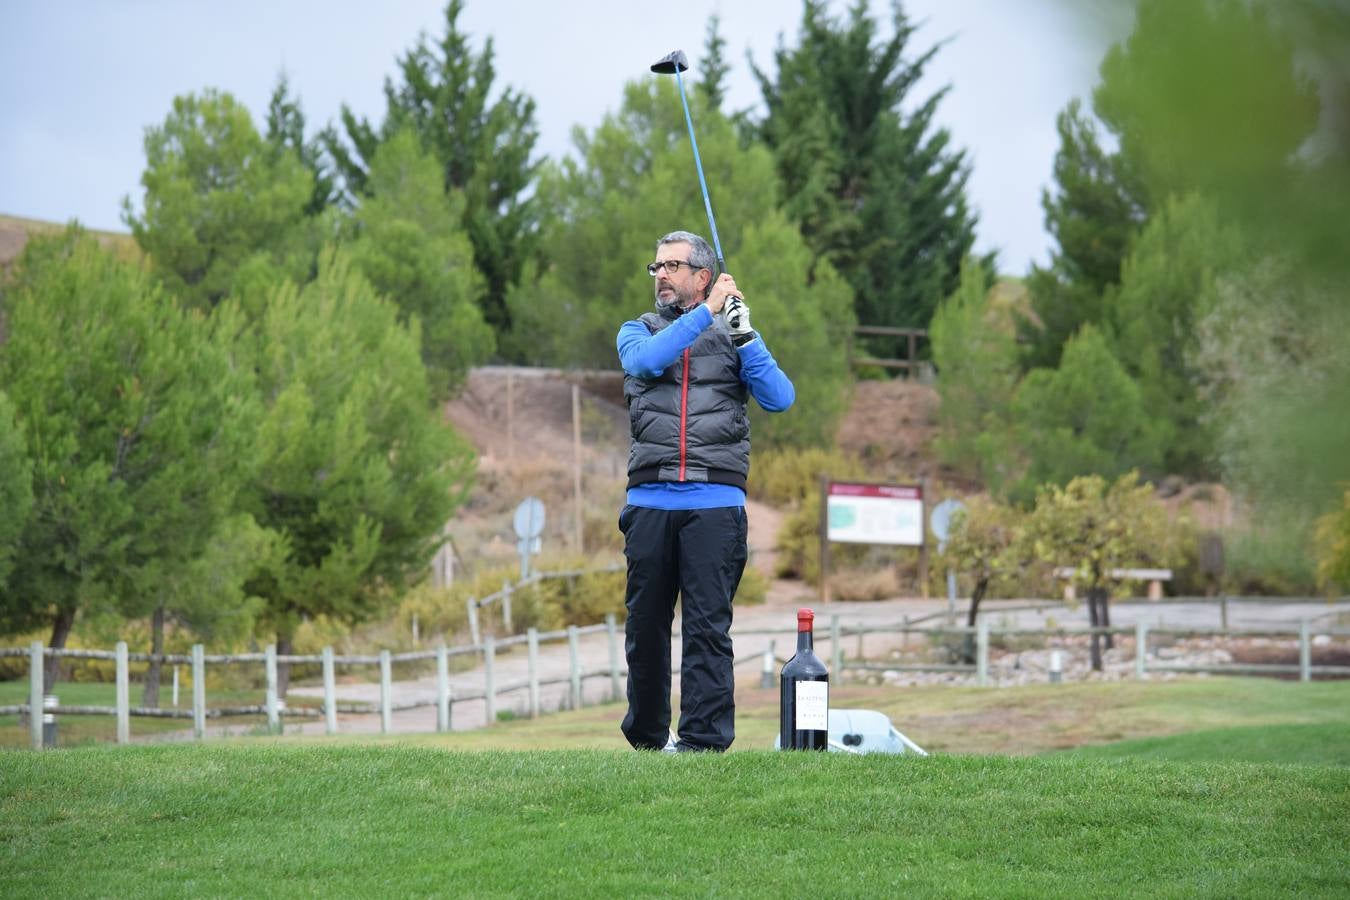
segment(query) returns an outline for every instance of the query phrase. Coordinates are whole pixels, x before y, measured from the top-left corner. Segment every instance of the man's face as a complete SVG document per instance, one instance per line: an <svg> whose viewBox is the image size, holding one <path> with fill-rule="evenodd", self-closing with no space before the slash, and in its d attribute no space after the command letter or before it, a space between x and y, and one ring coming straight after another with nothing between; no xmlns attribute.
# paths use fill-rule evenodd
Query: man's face
<svg viewBox="0 0 1350 900"><path fill-rule="evenodd" d="M687 265L680 265L673 274L660 269L655 278L655 297L661 305L677 304L680 308L688 309L694 306L701 298L710 274L706 269L694 269ZM692 248L687 242L678 242L660 245L654 260L659 263L669 260L688 262Z"/></svg>

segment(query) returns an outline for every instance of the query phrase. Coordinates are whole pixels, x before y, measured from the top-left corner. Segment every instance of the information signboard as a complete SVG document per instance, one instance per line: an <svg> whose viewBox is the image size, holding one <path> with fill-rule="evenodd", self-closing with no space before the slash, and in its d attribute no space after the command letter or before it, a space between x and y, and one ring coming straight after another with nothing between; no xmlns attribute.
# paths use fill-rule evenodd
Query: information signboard
<svg viewBox="0 0 1350 900"><path fill-rule="evenodd" d="M861 483L829 482L827 499L827 541L838 542L912 546L924 546L923 486Z"/></svg>

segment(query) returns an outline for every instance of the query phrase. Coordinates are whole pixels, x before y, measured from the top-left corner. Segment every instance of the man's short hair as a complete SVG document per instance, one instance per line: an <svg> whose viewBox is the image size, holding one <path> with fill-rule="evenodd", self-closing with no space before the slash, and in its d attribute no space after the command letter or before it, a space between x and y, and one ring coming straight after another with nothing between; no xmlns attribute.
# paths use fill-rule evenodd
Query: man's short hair
<svg viewBox="0 0 1350 900"><path fill-rule="evenodd" d="M713 250L704 238L696 234L686 231L674 231L660 238L656 245L657 249L666 244L683 242L690 245L689 261L691 265L704 269L709 269L713 276L709 283L709 289L717 275L716 264L716 256Z"/></svg>

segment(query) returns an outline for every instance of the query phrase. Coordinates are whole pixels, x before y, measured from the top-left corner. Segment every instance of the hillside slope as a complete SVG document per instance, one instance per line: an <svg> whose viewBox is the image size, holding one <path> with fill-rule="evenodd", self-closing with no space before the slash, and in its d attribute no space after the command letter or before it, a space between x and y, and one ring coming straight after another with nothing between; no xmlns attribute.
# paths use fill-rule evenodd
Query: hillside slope
<svg viewBox="0 0 1350 900"><path fill-rule="evenodd" d="M579 430L586 553L619 555L621 548L616 520L623 498L629 436L618 372L575 372L489 365L472 370L462 393L446 405L447 419L479 450L479 479L467 504L450 528L460 559L481 558L508 560L516 556L510 514L525 496L539 497L546 505L545 553L573 548L574 518L573 479L575 431ZM866 460L878 477L929 478L938 470L929 448L935 431L936 393L932 386L898 380L859 382L839 430L839 448ZM776 537L783 512L751 500L748 505L753 565L772 577ZM578 385L579 429L573 423L572 386Z"/></svg>
<svg viewBox="0 0 1350 900"><path fill-rule="evenodd" d="M65 229L66 225L0 214L0 271L7 269L18 259L27 243L35 235L57 234ZM140 257L140 251L131 235L126 233L90 230L88 231L106 247L112 249L123 259L136 259Z"/></svg>

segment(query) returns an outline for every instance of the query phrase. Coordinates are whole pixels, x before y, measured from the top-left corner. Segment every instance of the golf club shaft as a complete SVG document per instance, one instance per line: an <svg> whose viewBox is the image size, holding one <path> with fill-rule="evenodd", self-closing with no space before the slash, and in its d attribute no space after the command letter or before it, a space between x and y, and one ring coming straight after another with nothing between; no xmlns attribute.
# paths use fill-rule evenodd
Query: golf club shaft
<svg viewBox="0 0 1350 900"><path fill-rule="evenodd" d="M693 154L711 233L712 240L719 268L719 274L726 271L725 262L715 221L697 144L691 115L678 66L674 73L676 77L690 138Z"/></svg>

